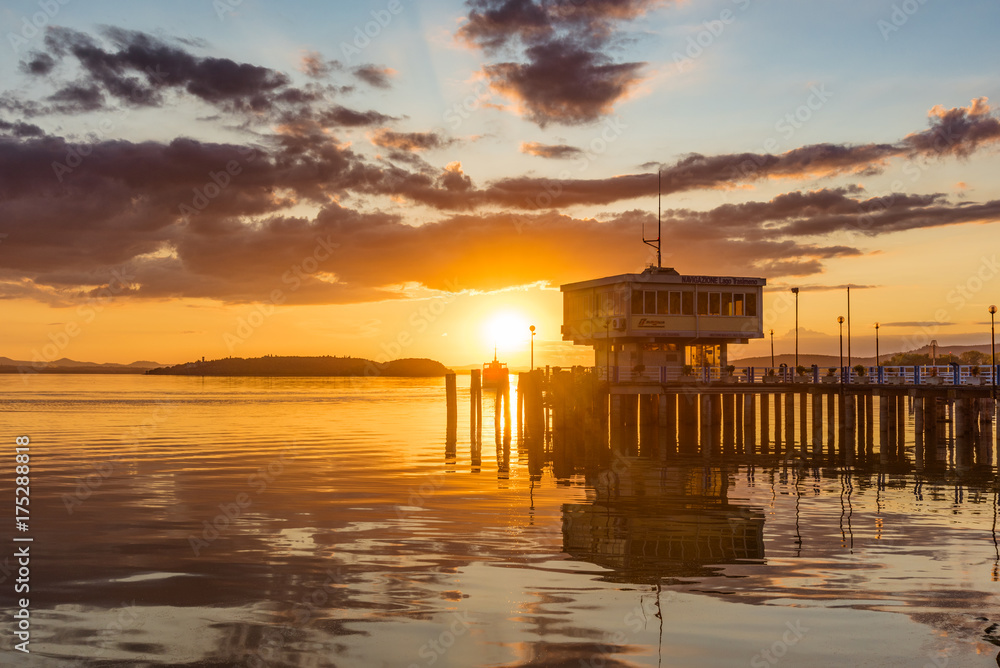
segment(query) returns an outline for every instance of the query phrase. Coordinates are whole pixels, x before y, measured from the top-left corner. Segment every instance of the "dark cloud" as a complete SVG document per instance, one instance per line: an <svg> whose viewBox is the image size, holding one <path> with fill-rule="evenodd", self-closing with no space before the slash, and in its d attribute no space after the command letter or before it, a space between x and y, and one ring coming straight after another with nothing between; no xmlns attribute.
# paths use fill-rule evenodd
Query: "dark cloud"
<svg viewBox="0 0 1000 668"><path fill-rule="evenodd" d="M40 52L33 52L29 61L21 61L20 66L21 71L30 75L41 76L49 74L54 69L56 62L52 56L46 53Z"/></svg>
<svg viewBox="0 0 1000 668"><path fill-rule="evenodd" d="M927 130L909 135L903 140L902 145L909 148L915 153L929 156L950 154L962 157L967 157L981 146L1000 143L1000 120L990 107L986 97L973 99L969 107L959 107L946 110L939 105L929 110L930 126Z"/></svg>
<svg viewBox="0 0 1000 668"><path fill-rule="evenodd" d="M352 71L355 77L371 86L378 88L387 89L391 87L391 78L396 74L394 69L368 64L354 68Z"/></svg>
<svg viewBox="0 0 1000 668"><path fill-rule="evenodd" d="M363 111L353 110L340 105L336 105L328 109L321 111L318 115L319 122L325 127L360 127L380 125L399 119L373 110Z"/></svg>
<svg viewBox="0 0 1000 668"><path fill-rule="evenodd" d="M70 84L59 90L48 98L47 100L58 103L52 107L53 111L61 113L80 113L98 110L104 107L104 95L96 85L85 86Z"/></svg>
<svg viewBox="0 0 1000 668"><path fill-rule="evenodd" d="M641 17L656 7L666 3L653 0L591 0L585 3L566 0L470 0L467 22L458 30L458 38L491 54L508 49L522 49L522 59L486 64L483 69L493 90L512 100L530 120L543 127L550 123L573 125L590 123L612 112L615 106L642 78L641 71L645 62L616 62L610 55L615 45L615 34L621 23Z"/></svg>
<svg viewBox="0 0 1000 668"><path fill-rule="evenodd" d="M0 131L14 137L22 138L23 137L39 137L45 134L39 126L19 121L11 123L0 119Z"/></svg>
<svg viewBox="0 0 1000 668"><path fill-rule="evenodd" d="M312 78L320 79L329 77L333 72L341 70L343 66L341 62L336 60L327 60L319 52L307 52L302 58L300 66L300 70L308 76Z"/></svg>
<svg viewBox="0 0 1000 668"><path fill-rule="evenodd" d="M900 322L894 322L880 323L880 327L907 327L905 328L922 327L951 326L958 324L954 322L941 322L935 321L931 322L915 321L904 321Z"/></svg>
<svg viewBox="0 0 1000 668"><path fill-rule="evenodd" d="M644 63L613 63L611 59L596 51L581 47L569 41L559 40L530 47L527 51L528 63L508 62L484 66L484 71L489 78L493 89L524 107L525 116L543 128L553 122L566 125L576 125L594 122L604 115L612 113L614 104L640 79L639 72Z"/></svg>
<svg viewBox="0 0 1000 668"><path fill-rule="evenodd" d="M436 132L397 132L382 128L373 134L372 141L375 145L401 151L412 152L443 148L453 144L458 141Z"/></svg>
<svg viewBox="0 0 1000 668"><path fill-rule="evenodd" d="M584 153L580 148L562 144L558 145L548 145L537 142L522 142L520 146L520 151L527 154L545 158L556 159L565 159L578 157Z"/></svg>

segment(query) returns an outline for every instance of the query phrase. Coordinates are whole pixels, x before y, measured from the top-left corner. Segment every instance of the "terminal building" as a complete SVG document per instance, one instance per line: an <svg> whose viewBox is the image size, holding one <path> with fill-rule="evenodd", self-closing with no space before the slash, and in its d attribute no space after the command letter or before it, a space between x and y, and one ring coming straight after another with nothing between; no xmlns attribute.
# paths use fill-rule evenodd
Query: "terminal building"
<svg viewBox="0 0 1000 668"><path fill-rule="evenodd" d="M600 378L616 383L659 383L678 380L685 366L725 368L728 364L727 345L742 344L764 337L762 299L766 278L681 275L673 269L651 266L639 274L625 274L562 285L564 313L562 329L563 340L594 347L595 367Z"/></svg>

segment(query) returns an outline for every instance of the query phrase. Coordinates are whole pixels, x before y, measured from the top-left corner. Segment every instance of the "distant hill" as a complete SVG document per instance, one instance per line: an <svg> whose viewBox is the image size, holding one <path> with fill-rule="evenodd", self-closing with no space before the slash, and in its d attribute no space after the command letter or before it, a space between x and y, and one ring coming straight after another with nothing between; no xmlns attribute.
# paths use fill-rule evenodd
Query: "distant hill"
<svg viewBox="0 0 1000 668"><path fill-rule="evenodd" d="M225 376L334 376L439 377L448 372L448 368L436 361L422 358L410 358L395 360L382 364L362 358L325 356L321 357L298 357L266 356L259 358L228 358L206 361L199 361L148 370L147 375Z"/></svg>
<svg viewBox="0 0 1000 668"><path fill-rule="evenodd" d="M127 374L131 373L140 374L151 368L162 366L158 363L149 361L138 361L127 365L112 363L98 363L84 362L63 358L45 363L11 359L7 357L0 357L0 373L80 373L89 374L98 373Z"/></svg>

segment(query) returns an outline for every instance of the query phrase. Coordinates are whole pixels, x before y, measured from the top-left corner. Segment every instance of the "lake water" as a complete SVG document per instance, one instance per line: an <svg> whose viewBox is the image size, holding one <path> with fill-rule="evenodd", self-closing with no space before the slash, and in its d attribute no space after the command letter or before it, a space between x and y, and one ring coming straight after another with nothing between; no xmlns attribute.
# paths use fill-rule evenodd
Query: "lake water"
<svg viewBox="0 0 1000 668"><path fill-rule="evenodd" d="M15 436L31 436L30 531L16 532L11 518L0 536L4 609L12 610L14 536L30 536L30 655L15 651L14 623L7 613L1 625L3 666L623 666L997 666L1000 616L995 465L953 466L946 451L932 470L914 468L912 421L905 453L887 462L876 456L846 464L836 458L673 455L632 456L597 450L575 457L572 444L525 447L515 436L508 450L485 428L481 448L469 442L468 377L459 378L459 431L455 450L447 444L443 379L285 379L0 375L0 428L7 451L0 495L13 500ZM492 426L492 406L486 403L483 422Z"/></svg>

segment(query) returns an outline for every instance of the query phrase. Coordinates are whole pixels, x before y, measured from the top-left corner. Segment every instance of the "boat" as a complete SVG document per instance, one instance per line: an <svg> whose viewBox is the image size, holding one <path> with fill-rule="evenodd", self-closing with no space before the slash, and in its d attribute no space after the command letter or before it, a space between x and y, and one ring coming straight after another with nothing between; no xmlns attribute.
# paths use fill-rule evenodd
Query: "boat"
<svg viewBox="0 0 1000 668"><path fill-rule="evenodd" d="M495 348L493 360L483 364L482 375L482 387L500 387L509 383L509 372L506 363L498 361L497 357L496 348Z"/></svg>

